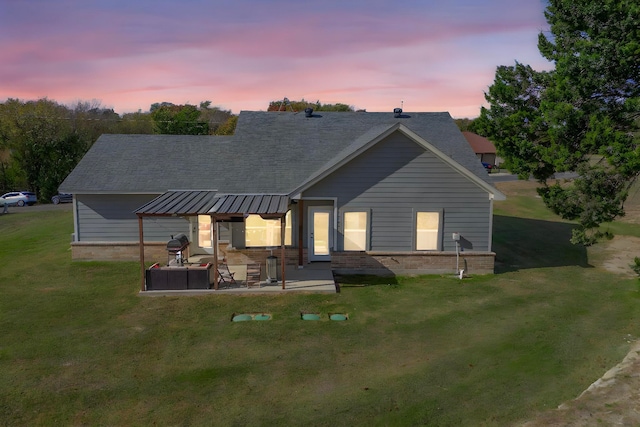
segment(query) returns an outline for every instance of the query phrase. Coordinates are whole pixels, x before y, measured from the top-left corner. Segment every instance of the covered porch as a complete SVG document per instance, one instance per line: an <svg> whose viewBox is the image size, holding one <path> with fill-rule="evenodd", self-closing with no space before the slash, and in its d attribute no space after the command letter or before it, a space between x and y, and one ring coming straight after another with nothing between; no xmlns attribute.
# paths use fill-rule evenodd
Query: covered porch
<svg viewBox="0 0 640 427"><path fill-rule="evenodd" d="M213 290L217 292L236 293L272 293L276 291L301 291L336 292L330 263L317 263L315 267L302 269L286 265L285 233L286 217L291 201L288 195L272 194L222 194L209 190L203 191L168 191L135 211L138 218L139 230L139 250L141 277L141 292L159 291L173 293L177 291L193 293ZM185 247L176 250L180 262L167 261L166 265L157 262L148 269L145 259L145 250L143 217L178 217L187 218L206 215L211 218L211 223L244 221L249 215L258 215L264 219L278 220L280 224L280 246L259 251L255 251L242 261L225 259L218 242L217 227L211 227L211 237L213 254L205 257L207 261L201 261L198 257L189 255L189 242L184 235L178 236L187 241ZM278 258L279 266L271 265L271 280L265 280L266 263L259 253L267 250ZM150 286L150 282L155 282L154 277L159 279L161 286ZM169 244L178 238L173 236L167 247L170 254ZM229 273L233 273L230 280L225 280ZM259 265L257 276L253 269ZM274 272L277 267L277 282ZM251 278L247 277L249 268ZM183 249L187 256L182 254Z"/></svg>
<svg viewBox="0 0 640 427"><path fill-rule="evenodd" d="M338 292L338 287L334 279L330 263L323 262L310 264L303 269L292 266L285 266L286 282L286 287L282 287L280 283L271 284L262 279L260 285L255 287L247 287L244 282L246 281L246 265L229 265L229 269L234 274L234 278L237 283L226 285L220 284L218 289L159 290L148 290L140 293L146 296L191 295L222 294L253 295L271 295L285 293L321 293L332 294Z"/></svg>

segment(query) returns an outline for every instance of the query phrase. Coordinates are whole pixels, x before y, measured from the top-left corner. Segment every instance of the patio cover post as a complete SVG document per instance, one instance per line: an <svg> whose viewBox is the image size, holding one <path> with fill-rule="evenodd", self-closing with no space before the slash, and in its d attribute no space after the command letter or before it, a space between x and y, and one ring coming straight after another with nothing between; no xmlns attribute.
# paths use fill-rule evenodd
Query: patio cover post
<svg viewBox="0 0 640 427"><path fill-rule="evenodd" d="M140 256L141 278L141 291L145 291L145 271L144 248L143 225L143 217L140 215L138 215L139 235L139 244Z"/></svg>
<svg viewBox="0 0 640 427"><path fill-rule="evenodd" d="M214 290L218 290L219 283L218 264L218 246L216 228L217 230L217 220L216 215L211 215L212 238L214 261Z"/></svg>
<svg viewBox="0 0 640 427"><path fill-rule="evenodd" d="M280 234L281 240L281 271L282 285L282 289L285 289L285 263L286 265L285 258L285 243L286 221L286 215L281 217L281 236Z"/></svg>
<svg viewBox="0 0 640 427"><path fill-rule="evenodd" d="M304 201L300 199L298 202L298 268L302 268L304 264L303 257L303 233Z"/></svg>

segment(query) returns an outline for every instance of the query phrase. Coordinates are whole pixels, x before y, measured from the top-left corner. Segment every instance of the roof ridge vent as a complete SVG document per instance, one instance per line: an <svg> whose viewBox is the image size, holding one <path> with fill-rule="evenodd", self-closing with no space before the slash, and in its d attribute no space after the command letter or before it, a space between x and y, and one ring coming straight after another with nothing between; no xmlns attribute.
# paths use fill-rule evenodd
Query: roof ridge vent
<svg viewBox="0 0 640 427"><path fill-rule="evenodd" d="M394 108L393 113L395 118L400 118L402 116L402 112L403 112L402 108Z"/></svg>
<svg viewBox="0 0 640 427"><path fill-rule="evenodd" d="M313 116L313 108L309 107L308 107L304 109L305 114L305 118L306 117L308 118Z"/></svg>

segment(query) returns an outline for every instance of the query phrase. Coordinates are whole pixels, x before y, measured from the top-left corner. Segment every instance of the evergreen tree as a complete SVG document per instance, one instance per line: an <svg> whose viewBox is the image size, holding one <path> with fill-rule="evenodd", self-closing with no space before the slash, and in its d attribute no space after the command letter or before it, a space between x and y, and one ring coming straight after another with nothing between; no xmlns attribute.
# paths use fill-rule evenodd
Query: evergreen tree
<svg viewBox="0 0 640 427"><path fill-rule="evenodd" d="M485 96L491 107L483 108L475 126L477 131L493 140L508 169L523 177L534 176L542 183L539 192L547 206L565 219L578 220L580 227L574 230L573 243L593 244L605 234L599 230L600 225L623 215L628 191L640 174L640 137L638 133L640 112L640 4L635 0L550 0L545 15L550 25L550 33L539 35L538 47L543 56L554 63L555 69L549 73L539 72L518 63L513 67L498 67L494 83ZM571 184L547 183L556 171L574 170L580 175Z"/></svg>

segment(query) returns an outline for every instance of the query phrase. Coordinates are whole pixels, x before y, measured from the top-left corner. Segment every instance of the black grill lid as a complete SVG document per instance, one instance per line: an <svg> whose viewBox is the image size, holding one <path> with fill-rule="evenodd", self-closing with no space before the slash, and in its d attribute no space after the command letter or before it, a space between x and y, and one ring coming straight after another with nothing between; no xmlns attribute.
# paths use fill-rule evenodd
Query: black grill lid
<svg viewBox="0 0 640 427"><path fill-rule="evenodd" d="M176 252L184 250L189 244L189 241L186 235L182 234L180 234L171 237L173 238L167 242L167 250L172 252Z"/></svg>

